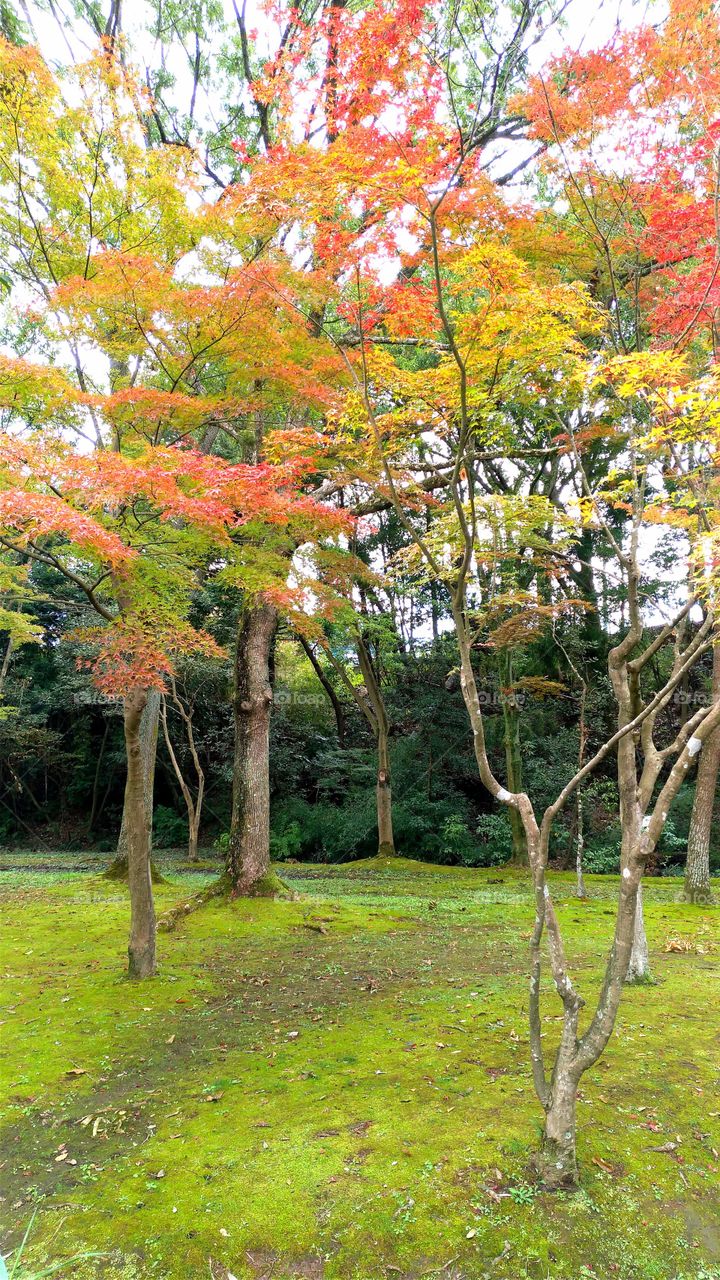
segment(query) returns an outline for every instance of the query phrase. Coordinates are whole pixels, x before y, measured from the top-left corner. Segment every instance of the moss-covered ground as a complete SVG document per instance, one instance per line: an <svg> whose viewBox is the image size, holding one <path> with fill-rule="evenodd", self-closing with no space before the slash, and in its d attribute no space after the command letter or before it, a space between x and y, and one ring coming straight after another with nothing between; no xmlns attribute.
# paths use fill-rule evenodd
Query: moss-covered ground
<svg viewBox="0 0 720 1280"><path fill-rule="evenodd" d="M575 1195L548 1196L532 1185L527 1170L541 1119L531 1082L526 1027L526 967L532 904L523 872L446 869L398 860L282 870L300 896L294 901L209 902L159 938L160 976L135 985L123 979L128 908L124 886L102 880L94 867L71 875L62 860L42 856L0 874L1 949L0 1251L15 1249L32 1220L21 1275L67 1259L56 1274L79 1280L229 1280L482 1280L581 1280L709 1280L720 1277L720 912L676 904L677 882L652 880L646 888L646 915L656 984L628 989L616 1034L602 1062L584 1078L578 1121L583 1186ZM591 1007L612 927L615 881L589 877L590 901L575 900L570 877L554 879L574 972ZM163 867L170 881L157 889L159 911L175 906L210 878ZM558 1004L549 990L545 1006L547 1045L558 1032Z"/></svg>

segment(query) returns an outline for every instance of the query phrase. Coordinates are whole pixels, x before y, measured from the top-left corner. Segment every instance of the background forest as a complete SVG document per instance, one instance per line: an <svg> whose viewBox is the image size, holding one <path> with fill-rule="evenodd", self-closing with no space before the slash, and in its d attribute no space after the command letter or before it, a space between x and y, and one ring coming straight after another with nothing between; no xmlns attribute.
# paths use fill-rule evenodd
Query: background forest
<svg viewBox="0 0 720 1280"><path fill-rule="evenodd" d="M124 746L120 708L98 692L77 665L77 647L69 638L85 608L79 594L66 609L49 600L35 611L44 631L44 644L18 650L5 681L5 704L18 710L0 722L3 792L2 841L7 847L89 849L114 855L124 795ZM493 807L478 779L459 683L456 652L437 601L433 620L433 600L395 593L384 605L376 635L379 673L390 723L396 846L402 855L450 865L497 866L513 858L511 831L507 816ZM319 661L337 701L334 705L296 637L281 629L274 652L274 707L271 724L272 858L335 862L376 852L375 747L366 720L328 662ZM485 696L490 752L499 773L504 769L507 728L503 707L508 697L518 704L525 784L548 803L578 758L578 697L571 668L540 639L523 649L513 674L515 690L508 690L494 655L480 651L476 664ZM229 830L233 745L230 663L190 661L182 668L177 682L183 698L193 706L195 743L207 782L200 841L207 856L220 856L223 835ZM616 788L611 765L592 780L585 792L586 843L584 861L587 872L608 873L619 871L620 843ZM155 779L154 842L158 848L188 849L188 812L161 730ZM692 778L678 796L649 874L683 875L695 786ZM613 711L602 669L609 638L597 630L598 657L588 714L591 748L609 735ZM707 660L677 693L672 718L679 727L709 689L712 663ZM577 815L570 810L555 835L553 862L559 867L575 867ZM182 722L170 702L168 726L182 773L192 776L193 764ZM571 654L580 650L584 637L580 626L564 630L564 642ZM381 528L382 552L388 556L396 530L388 519ZM718 824L712 823L711 865L718 868ZM332 639L339 656L353 663L341 636ZM231 605L217 635L230 634L233 624ZM536 692L537 682L550 679L557 687Z"/></svg>

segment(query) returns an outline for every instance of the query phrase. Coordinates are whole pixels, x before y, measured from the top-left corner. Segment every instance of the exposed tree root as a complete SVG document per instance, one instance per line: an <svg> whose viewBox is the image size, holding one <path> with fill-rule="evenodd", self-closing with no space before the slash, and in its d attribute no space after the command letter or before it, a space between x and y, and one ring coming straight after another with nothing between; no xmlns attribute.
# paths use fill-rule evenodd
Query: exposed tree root
<svg viewBox="0 0 720 1280"><path fill-rule="evenodd" d="M296 901L299 897L281 878L277 873L271 870L245 893L241 893L233 888L230 877L226 872L213 883L163 914L157 921L157 929L166 932L173 931L179 921L205 906L208 902L221 898L273 898L286 901Z"/></svg>

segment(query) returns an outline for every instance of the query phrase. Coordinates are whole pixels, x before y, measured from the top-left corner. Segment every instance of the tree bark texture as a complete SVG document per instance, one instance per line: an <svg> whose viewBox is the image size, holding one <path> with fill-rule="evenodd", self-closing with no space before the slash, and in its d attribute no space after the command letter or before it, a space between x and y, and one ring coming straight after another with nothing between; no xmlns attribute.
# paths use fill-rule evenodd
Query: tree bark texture
<svg viewBox="0 0 720 1280"><path fill-rule="evenodd" d="M152 976L156 970L155 948L156 942L156 926L150 866L150 849L146 808L146 775L142 728L143 714L147 707L148 691L139 689L126 694L124 705L124 727L127 758L127 775L125 795L125 807L128 867L128 878L131 912L130 936L128 948L128 974L131 979L142 979Z"/></svg>
<svg viewBox="0 0 720 1280"><path fill-rule="evenodd" d="M235 742L231 830L226 864L232 892L236 894L252 894L270 871L270 845L269 733L272 692L270 677L270 656L277 623L277 610L267 603L244 609L240 618L235 656L235 683L234 696Z"/></svg>
<svg viewBox="0 0 720 1280"><path fill-rule="evenodd" d="M689 833L683 896L686 902L704 905L712 904L713 900L710 879L710 844L718 776L720 769L720 731L716 731L709 739L701 755L697 771L696 788ZM720 645L716 645L713 654L712 700L720 700Z"/></svg>
<svg viewBox="0 0 720 1280"><path fill-rule="evenodd" d="M153 802L157 746L161 700L161 694L156 688L145 691L146 701L142 714L139 735L143 777L143 802L149 852L152 859ZM124 878L128 873L128 815L125 801L123 808L122 820L116 853L108 869L107 875L112 878Z"/></svg>

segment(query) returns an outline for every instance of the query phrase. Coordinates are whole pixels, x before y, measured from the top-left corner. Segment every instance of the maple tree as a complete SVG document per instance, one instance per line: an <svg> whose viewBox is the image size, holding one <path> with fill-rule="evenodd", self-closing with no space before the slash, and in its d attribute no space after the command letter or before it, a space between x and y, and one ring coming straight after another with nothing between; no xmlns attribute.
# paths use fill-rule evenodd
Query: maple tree
<svg viewBox="0 0 720 1280"><path fill-rule="evenodd" d="M698 376L716 356L719 252L717 213L718 176L719 32L716 14L701 3L676 1L661 24L615 32L608 45L580 56L565 53L532 81L522 103L533 119L533 132L549 145L544 165L554 198L560 191L570 213L564 224L596 294L604 299L612 320L613 340L618 351L629 352L648 345L691 353ZM685 890L687 900L710 900L709 833L720 762L720 743L715 735L700 763L688 857Z"/></svg>
<svg viewBox="0 0 720 1280"><path fill-rule="evenodd" d="M238 208L190 210L184 158L157 155L142 146L127 77L104 55L77 72L83 106L67 106L35 52L2 48L11 88L4 101L5 167L13 175L2 217L5 252L18 283L40 295L32 304L31 324L57 354L56 364L21 357L4 359L0 376L8 426L3 442L4 491L1 496L4 545L50 566L76 583L106 623L93 664L100 684L124 697L128 756L127 823L129 876L132 907L131 971L141 977L154 970L154 924L149 880L147 786L141 751L141 723L151 689L162 690L178 653L217 651L213 641L186 622L193 586L214 555L226 559L225 575L250 594L274 587L279 604L292 593L287 585L288 561L274 547L263 553L263 529L297 546L322 522L333 532L344 521L303 494L300 483L307 466L299 454L276 463L230 461L208 452L220 430L232 443L257 405L258 385L270 406L286 396L324 402L331 365L321 351L321 373L311 368L303 327L278 304L278 270L287 284L287 264L257 263L255 224L241 221ZM196 280L186 272L191 244L198 243ZM226 266L229 245L239 264L233 271ZM77 567L75 548L90 566ZM12 168L20 144L23 160ZM274 333L269 346L263 324Z"/></svg>
<svg viewBox="0 0 720 1280"><path fill-rule="evenodd" d="M446 107L446 82L417 34L427 16L414 9L405 16L413 37L398 49L389 74L376 50L397 39L381 6L367 22L373 38L340 48L329 143L322 152L305 143L280 149L255 174L272 192L278 221L300 221L315 277L328 293L321 322L343 355L354 384L332 429L350 475L391 504L431 577L446 585L459 649L461 678L481 779L491 795L515 812L524 829L536 902L529 1018L534 1081L547 1118L539 1168L549 1186L573 1185L577 1177L575 1107L579 1080L609 1042L626 977L642 975L641 878L681 784L720 717L717 701L702 707L669 739L662 718L680 681L712 645L713 615L708 608L699 628L686 621L698 601L708 600L690 542L685 542L689 595L649 640L643 616L641 547L647 531L676 503L675 524L682 529L701 512L712 528L713 507L693 489L693 514L685 516L674 489L677 464L658 406L678 398L672 366L662 354L629 355L625 317L617 300L616 246L604 232L585 261L603 252L611 305L604 309L596 290L567 279L543 251L543 228L530 211L505 204L487 176L485 158L469 146ZM490 768L472 654L478 633L490 636L498 607L509 611L495 638L512 642L577 605L565 586L583 529L600 534L623 579L628 614L607 658L618 729L576 772L541 815L525 792L504 787ZM621 884L615 930L599 1001L584 1030L579 1029L583 1000L569 977L562 936L546 876L553 822L591 770L616 753L622 830ZM636 313L636 348L642 325L661 324L685 340L710 302L715 270L703 259L694 301L686 308L673 273L663 272L663 303ZM615 110L627 108L628 86L641 78L625 49L619 77L607 77L608 56L592 55L579 99L585 111L588 77ZM551 977L563 1006L563 1031L547 1074L540 1015L543 938L548 942ZM626 40L632 49L651 46L657 63L662 107L687 88L687 77L664 78L677 36L674 11L660 38L648 29ZM643 699L642 673L657 651L671 642L675 651L664 686ZM526 578L524 591L507 565L528 560L528 552L542 553L542 569ZM538 450L549 466L549 491L537 493L528 463ZM604 440L604 464L595 478L585 468L585 450ZM715 450L704 391L698 386L704 446ZM587 169L570 180L592 231L597 227L582 195ZM519 483L498 474L498 460L510 457L520 472ZM568 255L581 242L569 218ZM702 6L691 6L690 28L697 33ZM635 284L647 274L644 264L624 279ZM416 516L429 506L431 517L427 530ZM631 199L622 197L619 215L624 221ZM619 533L605 513L620 513ZM616 189L602 199L618 202Z"/></svg>

